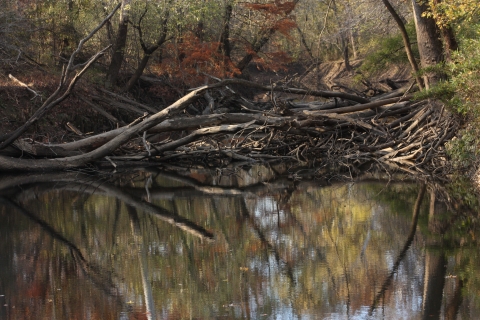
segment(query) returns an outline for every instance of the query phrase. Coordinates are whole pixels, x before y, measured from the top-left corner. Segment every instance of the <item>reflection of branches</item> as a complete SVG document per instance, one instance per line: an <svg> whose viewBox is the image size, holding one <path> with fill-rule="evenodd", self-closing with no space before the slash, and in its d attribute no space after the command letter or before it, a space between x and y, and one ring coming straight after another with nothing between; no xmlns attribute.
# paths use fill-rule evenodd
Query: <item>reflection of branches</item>
<svg viewBox="0 0 480 320"><path fill-rule="evenodd" d="M332 236L331 232L328 227L326 229L328 234L331 241L334 246L337 257L340 262L341 262L343 273L345 280L347 291L347 316L349 319L350 305L351 299L350 294L349 279L345 262L345 259L342 260L339 253L337 244L334 240Z"/></svg>
<svg viewBox="0 0 480 320"><path fill-rule="evenodd" d="M112 229L112 240L111 238L112 245L112 251L117 242L116 243L115 238L117 234L117 229L119 221L121 211L120 210L121 204L119 200L117 199L116 198L115 205L115 216Z"/></svg>
<svg viewBox="0 0 480 320"><path fill-rule="evenodd" d="M186 253L186 254L188 261L188 268L190 276L195 279L195 282L197 285L199 289L201 285L200 279L201 277L199 268L196 267L196 263L194 257L194 251L190 245L188 244L187 239L184 234L181 234L182 244ZM174 209L174 213L180 211L178 207L178 203L179 202L173 201L172 205Z"/></svg>
<svg viewBox="0 0 480 320"><path fill-rule="evenodd" d="M228 228L229 228L233 227L231 226L226 227L224 221L226 221L227 220L220 216L218 207L214 198L210 198L212 210L213 215L214 215L217 222L218 222L225 241L228 247L230 247L231 242L228 230Z"/></svg>
<svg viewBox="0 0 480 320"><path fill-rule="evenodd" d="M124 192L120 189L114 186L106 184L101 184L98 188L108 194L110 194L130 205L147 213L152 214L159 219L183 230L204 240L213 240L213 234L202 227L187 219L172 213L165 209L150 203L139 200Z"/></svg>
<svg viewBox="0 0 480 320"><path fill-rule="evenodd" d="M131 227L135 243L137 247L143 287L147 312L147 318L150 320L156 318L155 303L154 305L152 289L149 279L148 281L148 273L146 251L143 238L143 234L141 230L140 223L136 209L128 205L127 204L127 209L130 219L131 223Z"/></svg>
<svg viewBox="0 0 480 320"><path fill-rule="evenodd" d="M102 191L134 207L138 210L142 210L168 223L202 239L209 241L213 239L213 234L202 227L187 219L172 213L167 210L155 205L140 200L123 191L123 190L104 181L99 182L91 178L75 175L33 175L31 180L28 179L22 180L26 183L43 183L42 186L49 185L51 190L61 188L63 191L68 189L93 194ZM44 192L47 188L42 188Z"/></svg>
<svg viewBox="0 0 480 320"><path fill-rule="evenodd" d="M254 218L249 214L247 207L244 200L240 203L240 210L257 234L257 235L264 246L269 250L273 252L276 261L279 266L281 266L283 261L283 263L286 267L286 272L289 279L292 285L296 284L295 283L292 267L290 263L281 258L277 248L269 242L262 230L258 226L255 222Z"/></svg>
<svg viewBox="0 0 480 320"><path fill-rule="evenodd" d="M450 228L454 226L457 219L464 217L476 216L479 210L474 204L470 207L464 203L467 197L462 197L463 199L455 198L455 194L451 194L445 185L437 182L432 182L428 186L431 191L430 195L431 199L430 210L429 226L430 231L443 236ZM435 210L438 210L435 204L444 206L443 210L452 212L453 214L448 215L448 219L443 218L439 221L432 221Z"/></svg>
<svg viewBox="0 0 480 320"><path fill-rule="evenodd" d="M240 196L251 195L258 196L258 194L267 193L274 189L281 189L290 188L293 183L283 178L278 178L271 181L264 181L251 184L247 186L239 187L229 187L214 185L216 186L200 183L198 180L172 172L164 172L166 171L159 172L151 168L148 168L148 172L156 172L158 176L160 176L170 181L176 181L186 186L184 187L174 188L175 192L187 191L190 195L192 192L198 192L201 194L224 196ZM150 190L152 195L154 191ZM212 175L216 172L212 171Z"/></svg>
<svg viewBox="0 0 480 320"><path fill-rule="evenodd" d="M406 241L395 262L391 271L381 287L381 290L378 292L373 301L369 311L369 315L372 315L379 301L383 297L399 267L401 262L405 256L414 238L416 232L418 219L420 210L420 206L424 196L426 190L426 186L427 185L423 184L419 191L414 207L412 221L410 231Z"/></svg>
<svg viewBox="0 0 480 320"><path fill-rule="evenodd" d="M331 280L334 288L336 287L335 280L332 274L332 272L327 260L326 257L325 253L320 252L319 248L315 248L317 256L327 267L328 274L331 276ZM296 217L294 214L289 211L289 216L290 216L292 220L299 228L304 236L306 238L306 234L304 226L301 223ZM313 203L318 203L318 199L314 198L311 193L306 192L306 195L309 199L313 201Z"/></svg>
<svg viewBox="0 0 480 320"><path fill-rule="evenodd" d="M110 296L115 297L118 303L122 305L122 302L118 300L118 294L120 290L117 288L110 277L111 272L103 270L99 267L88 261L83 255L79 248L73 243L56 230L45 221L41 219L14 202L4 197L0 197L0 201L14 208L41 227L42 229L54 239L67 246L78 265L87 277L98 287Z"/></svg>
<svg viewBox="0 0 480 320"><path fill-rule="evenodd" d="M455 290L451 299L450 303L447 304L445 308L445 319L448 320L454 320L457 318L457 314L460 306L462 303L462 292L464 285L464 281L460 279L458 276L455 280Z"/></svg>

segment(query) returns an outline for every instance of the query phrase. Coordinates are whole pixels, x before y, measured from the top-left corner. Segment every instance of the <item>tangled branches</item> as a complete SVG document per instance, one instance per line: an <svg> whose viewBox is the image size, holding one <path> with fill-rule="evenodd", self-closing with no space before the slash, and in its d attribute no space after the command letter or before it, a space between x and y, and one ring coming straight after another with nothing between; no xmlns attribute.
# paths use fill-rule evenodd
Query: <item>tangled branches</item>
<svg viewBox="0 0 480 320"><path fill-rule="evenodd" d="M400 169L413 174L445 174L446 157L444 143L453 137L458 127L457 120L438 103L427 101L411 101L412 97L403 89L371 99L333 91L306 91L301 89L282 87L267 87L243 80L229 79L194 90L168 107L155 113L151 108L135 121L118 129L65 144L51 144L29 143L18 138L14 145L23 159L0 156L0 170L41 170L74 168L101 162L116 166L126 162L172 162L189 164L200 163L216 166L223 166L233 161L251 162L262 161L292 161L317 167L341 165L358 167L373 162ZM231 88L238 85L255 87L270 94L267 102L255 102L242 96ZM322 97L323 101L307 102L293 100L292 94ZM288 93L289 99L276 96L277 92ZM121 98L124 104L129 105L125 98ZM333 97L334 101L324 101Z"/></svg>

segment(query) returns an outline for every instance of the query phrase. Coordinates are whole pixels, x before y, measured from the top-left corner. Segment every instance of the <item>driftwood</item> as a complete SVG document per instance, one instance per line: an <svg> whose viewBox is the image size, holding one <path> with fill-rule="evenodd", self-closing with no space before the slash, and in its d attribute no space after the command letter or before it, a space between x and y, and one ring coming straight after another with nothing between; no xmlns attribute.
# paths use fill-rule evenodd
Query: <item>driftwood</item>
<svg viewBox="0 0 480 320"><path fill-rule="evenodd" d="M200 162L207 165L221 166L233 162L249 163L259 161L293 161L314 166L339 165L356 167L373 162L410 173L427 173L446 174L446 157L444 145L455 133L460 124L436 102L424 101L412 101L412 84L380 96L368 98L362 95L336 91L316 91L278 85L267 86L240 79L227 79L195 89L169 106L148 106L116 93L98 87L96 94L76 95L84 104L115 125L117 129L93 135L83 134L71 122L68 127L78 135L79 140L54 144L44 144L20 138L32 124L69 96L79 78L108 48L103 49L81 65L73 65L74 58L84 45L108 20L118 7L80 42L63 71L58 88L31 117L28 121L10 134L0 136L0 171L40 171L70 169L100 164L117 168L123 164L134 161L139 164L163 162L173 162L191 164ZM269 93L270 100L266 102L251 101L233 89L246 86L254 90ZM137 119L123 119L104 109L99 103L113 108L125 110ZM313 102L300 101L306 96L321 98Z"/></svg>

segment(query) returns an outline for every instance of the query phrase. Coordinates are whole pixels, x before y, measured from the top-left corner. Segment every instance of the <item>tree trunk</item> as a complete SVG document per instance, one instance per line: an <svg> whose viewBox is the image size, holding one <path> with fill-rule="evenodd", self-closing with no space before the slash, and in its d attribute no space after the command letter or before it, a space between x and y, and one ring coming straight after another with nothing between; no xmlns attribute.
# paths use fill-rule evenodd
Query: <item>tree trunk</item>
<svg viewBox="0 0 480 320"><path fill-rule="evenodd" d="M110 44L111 43L112 43L114 35L113 27L112 24L110 20L108 20L106 24L107 34L107 38ZM109 12L108 13L107 8L105 4L103 7L103 8L105 16L108 16ZM102 4L104 4L103 2Z"/></svg>
<svg viewBox="0 0 480 320"><path fill-rule="evenodd" d="M115 42L112 49L113 53L106 80L106 86L109 87L115 86L118 76L119 72L121 68L124 57L126 43L128 31L128 27L130 4L130 0L123 0L121 7L121 12L119 24Z"/></svg>
<svg viewBox="0 0 480 320"><path fill-rule="evenodd" d="M423 82L419 75L418 76L419 69L418 65L413 54L409 37L404 24L402 20L388 0L382 0L387 9L394 19L399 27L404 44L407 56L413 71L415 73L415 77L418 85L423 90Z"/></svg>
<svg viewBox="0 0 480 320"><path fill-rule="evenodd" d="M455 38L453 31L450 27L443 27L442 29L441 27L441 32L443 40L445 57L445 60L450 62L451 60L451 55L452 51L456 51L458 48L458 44Z"/></svg>
<svg viewBox="0 0 480 320"><path fill-rule="evenodd" d="M137 27L142 48L144 52L144 55L137 68L133 76L129 80L125 88L125 91L130 91L143 73L147 65L150 58L155 51L165 43L167 39L168 25L169 13L167 11L163 20L162 21L162 25L161 32L155 44L151 46L147 47L144 41L143 36L142 29L140 25L141 21Z"/></svg>
<svg viewBox="0 0 480 320"><path fill-rule="evenodd" d="M151 54L145 52L143 57L138 66L135 72L129 80L125 88L125 91L129 91L133 88L135 84L142 75L146 67L151 56Z"/></svg>
<svg viewBox="0 0 480 320"><path fill-rule="evenodd" d="M261 49L270 39L276 31L274 28L269 28L259 40L255 42L251 49L254 53L258 53ZM255 54L251 53L247 53L236 66L240 71L243 71L246 67L252 60Z"/></svg>
<svg viewBox="0 0 480 320"><path fill-rule="evenodd" d="M357 47L356 40L358 36L356 31L353 27L351 30L350 28L350 42L351 42L353 58L356 59L358 58L358 52Z"/></svg>
<svg viewBox="0 0 480 320"><path fill-rule="evenodd" d="M223 25L223 29L220 38L219 51L222 52L225 60L230 59L231 49L229 38L230 36L230 23L232 12L233 9L232 4L227 4L225 8L225 13Z"/></svg>
<svg viewBox="0 0 480 320"><path fill-rule="evenodd" d="M343 53L345 68L346 71L352 71L352 66L350 65L349 56L348 44L346 41L342 41L342 42L344 46Z"/></svg>
<svg viewBox="0 0 480 320"><path fill-rule="evenodd" d="M447 61L451 61L451 52L457 50L458 48L458 44L454 35L454 33L452 29L449 25L445 26L440 26L440 30L442 37L444 48L445 60ZM443 0L433 0L434 5L439 5L442 1Z"/></svg>
<svg viewBox="0 0 480 320"><path fill-rule="evenodd" d="M417 0L412 0L413 10L417 36L417 41L420 55L421 67L424 68L432 67L443 61L444 61L443 48L440 38L441 36L439 28L433 19L429 17L423 17L422 14L428 10L428 4L420 4L415 1ZM425 88L428 89L433 85L444 77L441 74L429 72L424 75L424 80Z"/></svg>
<svg viewBox="0 0 480 320"><path fill-rule="evenodd" d="M308 54L311 59L315 59L314 58L311 48L308 45L306 41L305 35L304 34L300 28L300 27L297 26L297 29L299 33L301 42L305 48Z"/></svg>

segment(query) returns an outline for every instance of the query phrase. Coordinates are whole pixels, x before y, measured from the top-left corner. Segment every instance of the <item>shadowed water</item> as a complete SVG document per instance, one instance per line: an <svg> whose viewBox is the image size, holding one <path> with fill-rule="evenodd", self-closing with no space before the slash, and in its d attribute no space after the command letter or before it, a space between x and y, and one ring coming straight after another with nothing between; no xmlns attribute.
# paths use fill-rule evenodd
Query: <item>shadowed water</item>
<svg viewBox="0 0 480 320"><path fill-rule="evenodd" d="M286 168L253 166L243 169L208 170L198 169L161 171L150 169L112 175L65 173L0 177L0 319L475 319L480 312L478 299L480 266L474 231L468 229L468 219L450 209L432 187L405 180L387 180L371 175L364 176L353 182L341 182L299 179L295 176L280 178Z"/></svg>

